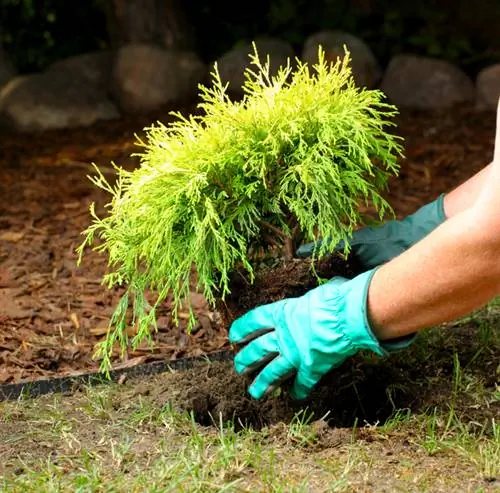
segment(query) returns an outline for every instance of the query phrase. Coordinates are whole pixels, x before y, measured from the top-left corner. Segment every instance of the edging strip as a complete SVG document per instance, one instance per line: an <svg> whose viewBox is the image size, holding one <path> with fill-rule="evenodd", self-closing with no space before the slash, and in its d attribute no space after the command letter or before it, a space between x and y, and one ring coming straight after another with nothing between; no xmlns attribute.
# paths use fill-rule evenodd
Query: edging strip
<svg viewBox="0 0 500 493"><path fill-rule="evenodd" d="M0 401L13 400L21 398L32 398L51 393L71 392L77 390L80 386L105 384L118 381L122 377L136 377L159 374L171 370L185 370L191 368L199 363L221 361L230 361L233 357L233 350L223 350L200 356L183 358L175 360L157 361L141 364L126 368L110 370L109 378L103 373L98 371L66 376L50 378L18 383L0 385Z"/></svg>

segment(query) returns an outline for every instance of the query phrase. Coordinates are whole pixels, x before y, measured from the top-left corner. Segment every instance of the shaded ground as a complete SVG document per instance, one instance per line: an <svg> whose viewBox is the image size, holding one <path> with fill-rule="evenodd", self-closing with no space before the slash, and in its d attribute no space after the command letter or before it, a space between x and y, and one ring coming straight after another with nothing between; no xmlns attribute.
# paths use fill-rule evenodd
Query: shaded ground
<svg viewBox="0 0 500 493"><path fill-rule="evenodd" d="M90 128L33 135L0 135L0 383L13 382L98 368L92 358L93 346L103 338L114 306L120 295L119 290L108 291L100 285L106 259L90 252L81 267L76 267L75 247L83 240L79 233L89 224L88 207L95 200L100 208L106 200L85 177L92 172L89 163L94 162L111 173L110 161L126 167L134 167L138 161L129 155L137 150L134 135L156 118L166 122L168 115L153 115L140 119L103 123ZM441 114L404 113L399 120L399 133L406 138L406 155L399 178L393 180L387 196L399 215L409 213L438 194L455 186L481 168L491 159L494 133L494 115L477 113L464 108ZM195 295L193 303L200 322L191 335L172 326L168 306L160 313L158 334L154 351L144 346L128 354L125 362L116 360L117 364L131 365L150 360L197 355L227 347L226 332L215 312L210 311L202 297Z"/></svg>

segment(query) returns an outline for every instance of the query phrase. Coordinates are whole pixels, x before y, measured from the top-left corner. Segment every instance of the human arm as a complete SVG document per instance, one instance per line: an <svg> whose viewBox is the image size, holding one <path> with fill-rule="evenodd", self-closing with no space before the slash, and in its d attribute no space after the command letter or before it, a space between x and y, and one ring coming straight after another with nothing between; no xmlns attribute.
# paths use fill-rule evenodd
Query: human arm
<svg viewBox="0 0 500 493"><path fill-rule="evenodd" d="M497 128L493 162L471 181L448 195L445 205L453 216L416 245L378 270L373 277L368 293L368 307L371 326L379 339L389 339L401 336L463 316L486 303L500 293L500 213L500 108L497 114ZM464 210L462 204L468 202L469 207ZM397 286L397 289L387 289L388 286Z"/></svg>
<svg viewBox="0 0 500 493"><path fill-rule="evenodd" d="M483 305L500 293L500 263L498 257L500 246L500 222L482 212L481 207L474 207L450 219L413 247L377 270L372 279L368 293L368 312L372 330L379 339L384 340L404 336L422 329L458 318Z"/></svg>
<svg viewBox="0 0 500 493"><path fill-rule="evenodd" d="M236 355L235 364L238 372L259 372L249 392L259 399L288 377L295 375L291 394L302 399L326 372L342 363L345 359L360 350L370 350L383 356L403 338L427 327L457 318L483 305L500 292L500 263L497 258L500 245L500 193L500 141L497 133L494 160L487 171L468 188L464 185L452 192L451 209L454 203L458 208L452 217L406 251L386 264L349 280L338 278L309 292L300 298L286 300L254 309L233 323L229 337L235 343L249 343ZM470 202L460 209L460 193Z"/></svg>
<svg viewBox="0 0 500 493"><path fill-rule="evenodd" d="M296 398L305 398L325 373L341 364L344 360L362 350L371 351L381 356L407 345L414 333L430 326L460 317L481 306L500 292L500 271L497 253L500 246L500 234L494 235L487 222L478 221L479 208L471 208L448 221L416 245L385 265L362 274L351 280L337 278L310 291L300 298L289 299L256 308L234 322L230 330L230 341L246 345L235 357L235 367L239 373L258 373L249 390L254 398L262 398L288 378L296 376L290 393Z"/></svg>

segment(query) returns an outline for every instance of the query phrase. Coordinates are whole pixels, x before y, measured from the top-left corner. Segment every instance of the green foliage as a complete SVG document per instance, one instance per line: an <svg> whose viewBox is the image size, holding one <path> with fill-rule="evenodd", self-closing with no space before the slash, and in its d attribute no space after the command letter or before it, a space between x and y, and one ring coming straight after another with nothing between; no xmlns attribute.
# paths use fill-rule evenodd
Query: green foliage
<svg viewBox="0 0 500 493"><path fill-rule="evenodd" d="M397 172L401 147L398 139L385 131L397 109L385 103L381 91L356 88L351 74L349 53L334 65L327 63L321 50L319 63L312 69L300 62L294 71L289 64L272 78L269 73L269 60L261 64L256 51L252 58L253 69L246 69L245 98L238 102L231 102L215 68L212 87L200 87L203 115L186 117L176 113L177 120L167 126L159 123L147 129L147 139L138 143L145 149L141 155L141 166L131 172L118 168L117 183L111 186L100 173L92 181L110 194L109 215L101 220L92 208L94 220L79 251L99 238L98 251L107 253L111 270L104 278L108 287L126 284L127 290L112 318L112 329L98 354L103 357L104 366L115 341L127 347L127 306L133 305L133 324L139 328L132 342L133 347L150 335L155 323L155 308L171 293L174 319L183 302L189 304L190 282L193 265L196 270L199 286L210 303L222 298L230 291L230 276L237 269L243 269L252 281L254 272L252 251L280 247L289 257L297 242L329 236L333 241L324 243L319 255L325 254L338 240L346 239L362 220L358 207L361 202L372 203L382 217L390 208L379 193L390 175ZM150 304L145 295L156 292L156 300Z"/></svg>
<svg viewBox="0 0 500 493"><path fill-rule="evenodd" d="M386 60L397 54L406 52L443 59L455 63L467 69L475 50L479 51L479 47L474 45L473 37L464 29L457 29L457 22L453 22L454 13L445 7L438 5L434 2L424 1L406 4L393 0L385 0L372 18L372 22L363 28L365 38L374 49L379 59Z"/></svg>
<svg viewBox="0 0 500 493"><path fill-rule="evenodd" d="M225 2L214 1L201 3L194 0L179 3L196 33L196 51L205 61L210 62L232 47L260 36L276 36L290 43L299 54L305 39L313 33L323 29L342 29L357 35L368 43L381 63L385 65L392 55L407 52L441 58L458 64L472 75L488 64L500 61L498 38L495 28L500 18L500 7L496 0L469 0L458 5L450 0L425 0L410 3L393 0L354 2L350 0L323 0L315 2L304 0L258 0L238 4L237 8L228 8ZM0 0L0 42L9 53L20 72L38 71L57 59L107 47L109 43L103 0L93 0L86 2L71 2L66 0ZM467 10L467 2L471 3L470 16L464 17L463 12ZM218 27L214 35L214 23Z"/></svg>
<svg viewBox="0 0 500 493"><path fill-rule="evenodd" d="M106 22L104 13L102 9L102 0L95 0L84 2L60 0L0 0L0 43L10 55L15 65L20 72L32 72L41 70L54 61L73 55L104 48L107 44Z"/></svg>

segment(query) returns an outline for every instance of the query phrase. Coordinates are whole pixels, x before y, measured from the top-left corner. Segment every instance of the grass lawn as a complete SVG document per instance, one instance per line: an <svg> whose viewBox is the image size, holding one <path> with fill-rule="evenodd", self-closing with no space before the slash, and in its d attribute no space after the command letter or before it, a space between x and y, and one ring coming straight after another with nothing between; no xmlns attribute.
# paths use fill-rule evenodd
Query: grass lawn
<svg viewBox="0 0 500 493"><path fill-rule="evenodd" d="M395 397L392 415L382 422L360 422L353 417L353 426L338 427L329 422L328 413L322 417L314 416L305 408L290 420L271 423L257 429L234 422L224 422L215 414L211 425L201 425L192 412L178 408L169 401L159 406L152 390L174 374L85 389L70 395L52 395L39 398L0 403L0 492L334 492L500 492L500 306L495 302L467 319L423 334L413 347L390 362L393 367L419 365L419 384L411 387L411 392L419 392L418 405L400 408ZM175 377L189 386L189 379L179 372Z"/></svg>

